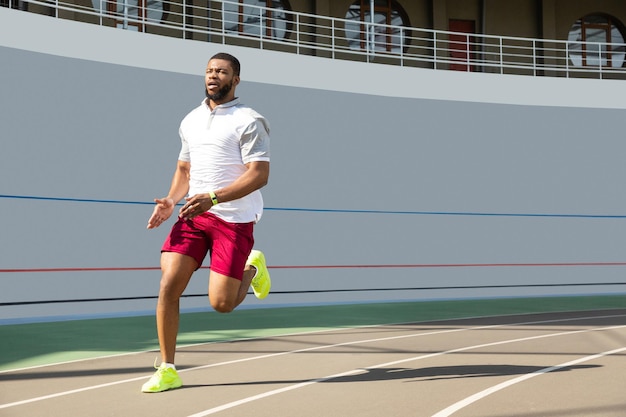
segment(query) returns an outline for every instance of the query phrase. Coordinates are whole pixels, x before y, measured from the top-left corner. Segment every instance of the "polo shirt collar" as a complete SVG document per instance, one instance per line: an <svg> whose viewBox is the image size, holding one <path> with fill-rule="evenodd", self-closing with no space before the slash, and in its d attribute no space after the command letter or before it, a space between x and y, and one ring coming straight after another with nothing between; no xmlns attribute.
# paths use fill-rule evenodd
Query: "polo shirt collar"
<svg viewBox="0 0 626 417"><path fill-rule="evenodd" d="M229 102L221 104L215 107L213 110L214 111L218 109L231 107L235 106L239 104L239 98L237 97L235 98ZM209 111L210 110L211 110L209 106L209 100L207 97L204 101L203 99L203 103Z"/></svg>

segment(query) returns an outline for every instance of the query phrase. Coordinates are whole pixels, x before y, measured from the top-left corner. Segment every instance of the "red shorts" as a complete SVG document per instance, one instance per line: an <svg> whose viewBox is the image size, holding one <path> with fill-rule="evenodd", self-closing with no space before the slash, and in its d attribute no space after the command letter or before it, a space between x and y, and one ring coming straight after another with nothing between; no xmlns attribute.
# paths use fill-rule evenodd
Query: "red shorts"
<svg viewBox="0 0 626 417"><path fill-rule="evenodd" d="M246 262L254 243L253 233L254 223L229 223L209 213L204 213L189 220L178 219L162 247L162 252L174 252L190 256L196 260L199 268L208 252L210 252L211 262L210 269L223 275L241 280Z"/></svg>

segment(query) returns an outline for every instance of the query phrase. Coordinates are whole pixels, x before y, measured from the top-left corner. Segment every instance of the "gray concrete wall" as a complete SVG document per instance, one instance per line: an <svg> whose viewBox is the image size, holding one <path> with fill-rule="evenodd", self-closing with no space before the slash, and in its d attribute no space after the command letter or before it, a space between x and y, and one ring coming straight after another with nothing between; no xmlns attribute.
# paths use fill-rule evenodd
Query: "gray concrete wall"
<svg viewBox="0 0 626 417"><path fill-rule="evenodd" d="M159 249L169 227L149 231L144 228L152 209L151 200L166 194L179 150L178 125L182 117L203 99L202 73L208 56L223 49L240 57L243 67L239 96L272 122L272 174L264 193L267 209L256 231L258 247L266 252L275 292L262 303L249 296L243 307L436 299L623 293L626 198L621 190L625 176L623 131L625 85L622 81L576 80L445 72L338 61L166 38L58 20L0 8L0 112L2 119L0 167L0 323L33 319L152 313L158 288ZM206 309L207 269L199 270L182 300L184 310Z"/></svg>

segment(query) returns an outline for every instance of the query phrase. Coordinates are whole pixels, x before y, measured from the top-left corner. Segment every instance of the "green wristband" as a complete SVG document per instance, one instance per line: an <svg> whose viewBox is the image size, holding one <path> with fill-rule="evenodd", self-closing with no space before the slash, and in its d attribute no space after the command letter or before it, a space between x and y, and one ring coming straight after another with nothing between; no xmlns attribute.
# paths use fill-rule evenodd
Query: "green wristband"
<svg viewBox="0 0 626 417"><path fill-rule="evenodd" d="M216 192L210 191L209 190L209 195L211 199L213 205L217 205L219 202L215 193Z"/></svg>

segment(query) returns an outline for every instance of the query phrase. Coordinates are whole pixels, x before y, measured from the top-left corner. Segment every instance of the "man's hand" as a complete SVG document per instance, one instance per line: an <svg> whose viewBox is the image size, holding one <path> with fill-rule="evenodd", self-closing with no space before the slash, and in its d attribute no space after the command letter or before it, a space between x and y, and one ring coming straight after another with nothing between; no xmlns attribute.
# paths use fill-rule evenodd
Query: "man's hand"
<svg viewBox="0 0 626 417"><path fill-rule="evenodd" d="M156 204L153 212L151 216L148 221L147 228L151 229L155 228L159 226L164 222L172 215L175 205L174 199L169 198L164 198L160 199L156 199L154 200Z"/></svg>
<svg viewBox="0 0 626 417"><path fill-rule="evenodd" d="M181 208L179 212L179 216L185 220L191 219L209 210L213 205L211 198L209 194L197 194L193 196L186 198L186 204Z"/></svg>

